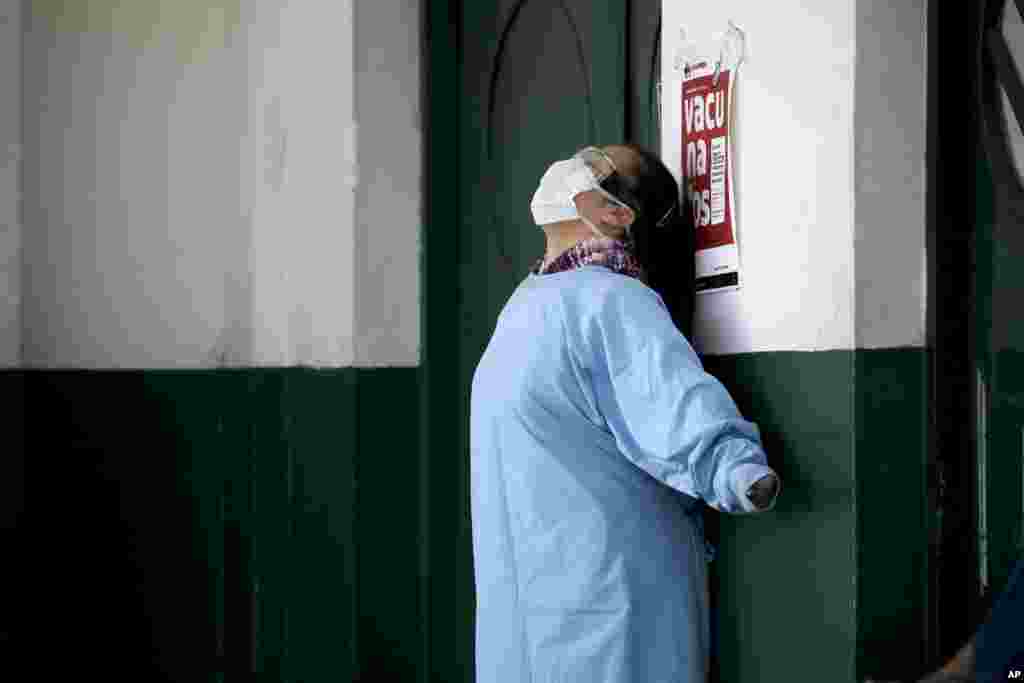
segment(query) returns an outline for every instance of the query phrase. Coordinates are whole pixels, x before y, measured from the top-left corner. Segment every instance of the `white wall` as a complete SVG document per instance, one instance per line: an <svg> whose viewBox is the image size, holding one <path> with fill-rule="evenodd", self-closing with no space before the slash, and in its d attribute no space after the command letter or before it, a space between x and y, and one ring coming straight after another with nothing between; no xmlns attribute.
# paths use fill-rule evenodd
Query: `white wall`
<svg viewBox="0 0 1024 683"><path fill-rule="evenodd" d="M356 236L355 327L357 331L355 357L357 366L418 365L420 341L420 228L423 223L423 126L421 92L421 0L376 1L354 3L355 26L356 110L359 143L357 153L359 182L355 199Z"/></svg>
<svg viewBox="0 0 1024 683"><path fill-rule="evenodd" d="M252 213L253 327L257 365L291 365L346 366L354 363L355 333L354 323L356 266L354 253L355 111L352 2L336 2L266 0L246 5L247 18L249 138L243 163L243 203Z"/></svg>
<svg viewBox="0 0 1024 683"><path fill-rule="evenodd" d="M36 367L204 367L220 365L290 365L417 364L419 356L418 254L419 209L419 151L413 151L412 170L396 168L397 190L411 196L389 197L390 215L399 226L386 243L389 262L376 241L358 236L356 185L370 175L356 171L362 135L375 125L357 126L354 2L321 3L314 0L137 0L127 4L114 0L35 0L25 40L25 135L24 365ZM408 35L378 27L365 40L383 50L395 47L402 87L416 90L389 95L388 107L418 107L418 44L409 63ZM379 324L359 326L356 318L379 322L378 308L403 312L390 344L363 345L362 337L388 337ZM412 115L381 158L392 163L399 145L420 141ZM388 295L380 299L358 281L382 275L390 270ZM376 196L359 208L366 224L377 223L385 208ZM408 9L405 1L380 4ZM377 259L368 265L360 249Z"/></svg>
<svg viewBox="0 0 1024 683"><path fill-rule="evenodd" d="M682 25L701 55L718 56L717 39L731 18L747 35L748 57L740 69L735 138L737 210L743 288L736 292L698 295L694 343L702 353L720 354L756 351L850 349L859 346L922 345L924 324L924 65L924 0L888 7L874 0L843 0L835 2L723 0L712 5L663 4L662 79L667 88L664 103L663 156L675 173L680 174L680 85L671 65Z"/></svg>
<svg viewBox="0 0 1024 683"><path fill-rule="evenodd" d="M927 0L892 2L885 0L858 0L855 123L854 195L855 209L856 348L923 347L927 341L925 315L927 299L926 256L926 134Z"/></svg>
<svg viewBox="0 0 1024 683"><path fill-rule="evenodd" d="M0 368L18 367L19 363L21 336L21 325L19 312L21 268L21 228L19 214L20 127L21 69L20 49L21 45L21 0L0 0L0 193Z"/></svg>

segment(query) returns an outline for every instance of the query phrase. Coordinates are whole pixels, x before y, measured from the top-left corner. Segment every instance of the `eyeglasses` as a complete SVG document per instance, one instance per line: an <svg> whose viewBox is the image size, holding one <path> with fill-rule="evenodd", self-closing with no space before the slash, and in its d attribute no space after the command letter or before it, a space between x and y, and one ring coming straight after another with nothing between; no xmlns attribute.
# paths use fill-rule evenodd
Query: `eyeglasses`
<svg viewBox="0 0 1024 683"><path fill-rule="evenodd" d="M614 203L624 208L630 208L638 215L642 214L638 202L626 185L623 177L618 171L612 158L598 147L588 146L577 152L574 156L582 161L592 173L600 193ZM677 202L675 200L662 217L655 224L660 227L669 217Z"/></svg>
<svg viewBox="0 0 1024 683"><path fill-rule="evenodd" d="M604 151L596 147L590 146L578 151L574 156L583 162L590 171L594 179L598 191L607 199L618 206L631 209L638 214L640 209L632 203L619 197L624 189L622 177L618 172L614 162Z"/></svg>
<svg viewBox="0 0 1024 683"><path fill-rule="evenodd" d="M590 169L594 175L595 180L600 183L617 173L617 169L611 157L598 147L588 146L577 152L575 156L583 161Z"/></svg>

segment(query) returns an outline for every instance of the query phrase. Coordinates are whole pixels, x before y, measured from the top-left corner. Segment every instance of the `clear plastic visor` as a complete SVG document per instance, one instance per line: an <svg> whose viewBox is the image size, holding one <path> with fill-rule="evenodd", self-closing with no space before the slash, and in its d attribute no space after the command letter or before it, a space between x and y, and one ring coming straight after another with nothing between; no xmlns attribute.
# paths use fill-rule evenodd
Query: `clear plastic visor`
<svg viewBox="0 0 1024 683"><path fill-rule="evenodd" d="M604 186L605 182L617 174L617 169L611 158L604 152L596 147L586 147L575 154L574 157L582 161L594 179L594 188L608 200L619 207L625 208L636 209L617 197Z"/></svg>

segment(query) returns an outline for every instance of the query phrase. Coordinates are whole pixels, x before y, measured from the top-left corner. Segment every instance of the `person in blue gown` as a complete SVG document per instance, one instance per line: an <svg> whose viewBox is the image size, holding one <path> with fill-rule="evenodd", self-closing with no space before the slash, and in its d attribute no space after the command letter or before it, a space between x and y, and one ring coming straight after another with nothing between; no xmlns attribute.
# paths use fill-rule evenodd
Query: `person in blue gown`
<svg viewBox="0 0 1024 683"><path fill-rule="evenodd" d="M705 371L691 345L674 324L662 298L650 287L635 245L647 231L680 229L684 223L676 180L656 156L635 144L586 149L551 166L541 179L530 207L547 240L546 255L511 295L474 373L471 398L471 510L476 598L475 667L479 683L703 683L708 668L709 634L706 563L709 558L700 521L703 504L725 513L746 515L772 510L781 486L777 474L768 466L757 425L743 418L723 385Z"/></svg>

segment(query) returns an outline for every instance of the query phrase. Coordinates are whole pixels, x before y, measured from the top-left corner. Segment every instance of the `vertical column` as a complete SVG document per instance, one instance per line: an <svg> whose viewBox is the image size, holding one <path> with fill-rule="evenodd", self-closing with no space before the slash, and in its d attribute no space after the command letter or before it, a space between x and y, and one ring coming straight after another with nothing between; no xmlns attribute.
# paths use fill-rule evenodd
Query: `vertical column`
<svg viewBox="0 0 1024 683"><path fill-rule="evenodd" d="M21 220L20 216L21 182L21 36L21 2L17 0L0 0L0 98L5 104L0 110L0 368L17 367L20 362L21 328L20 309L21 287Z"/></svg>

